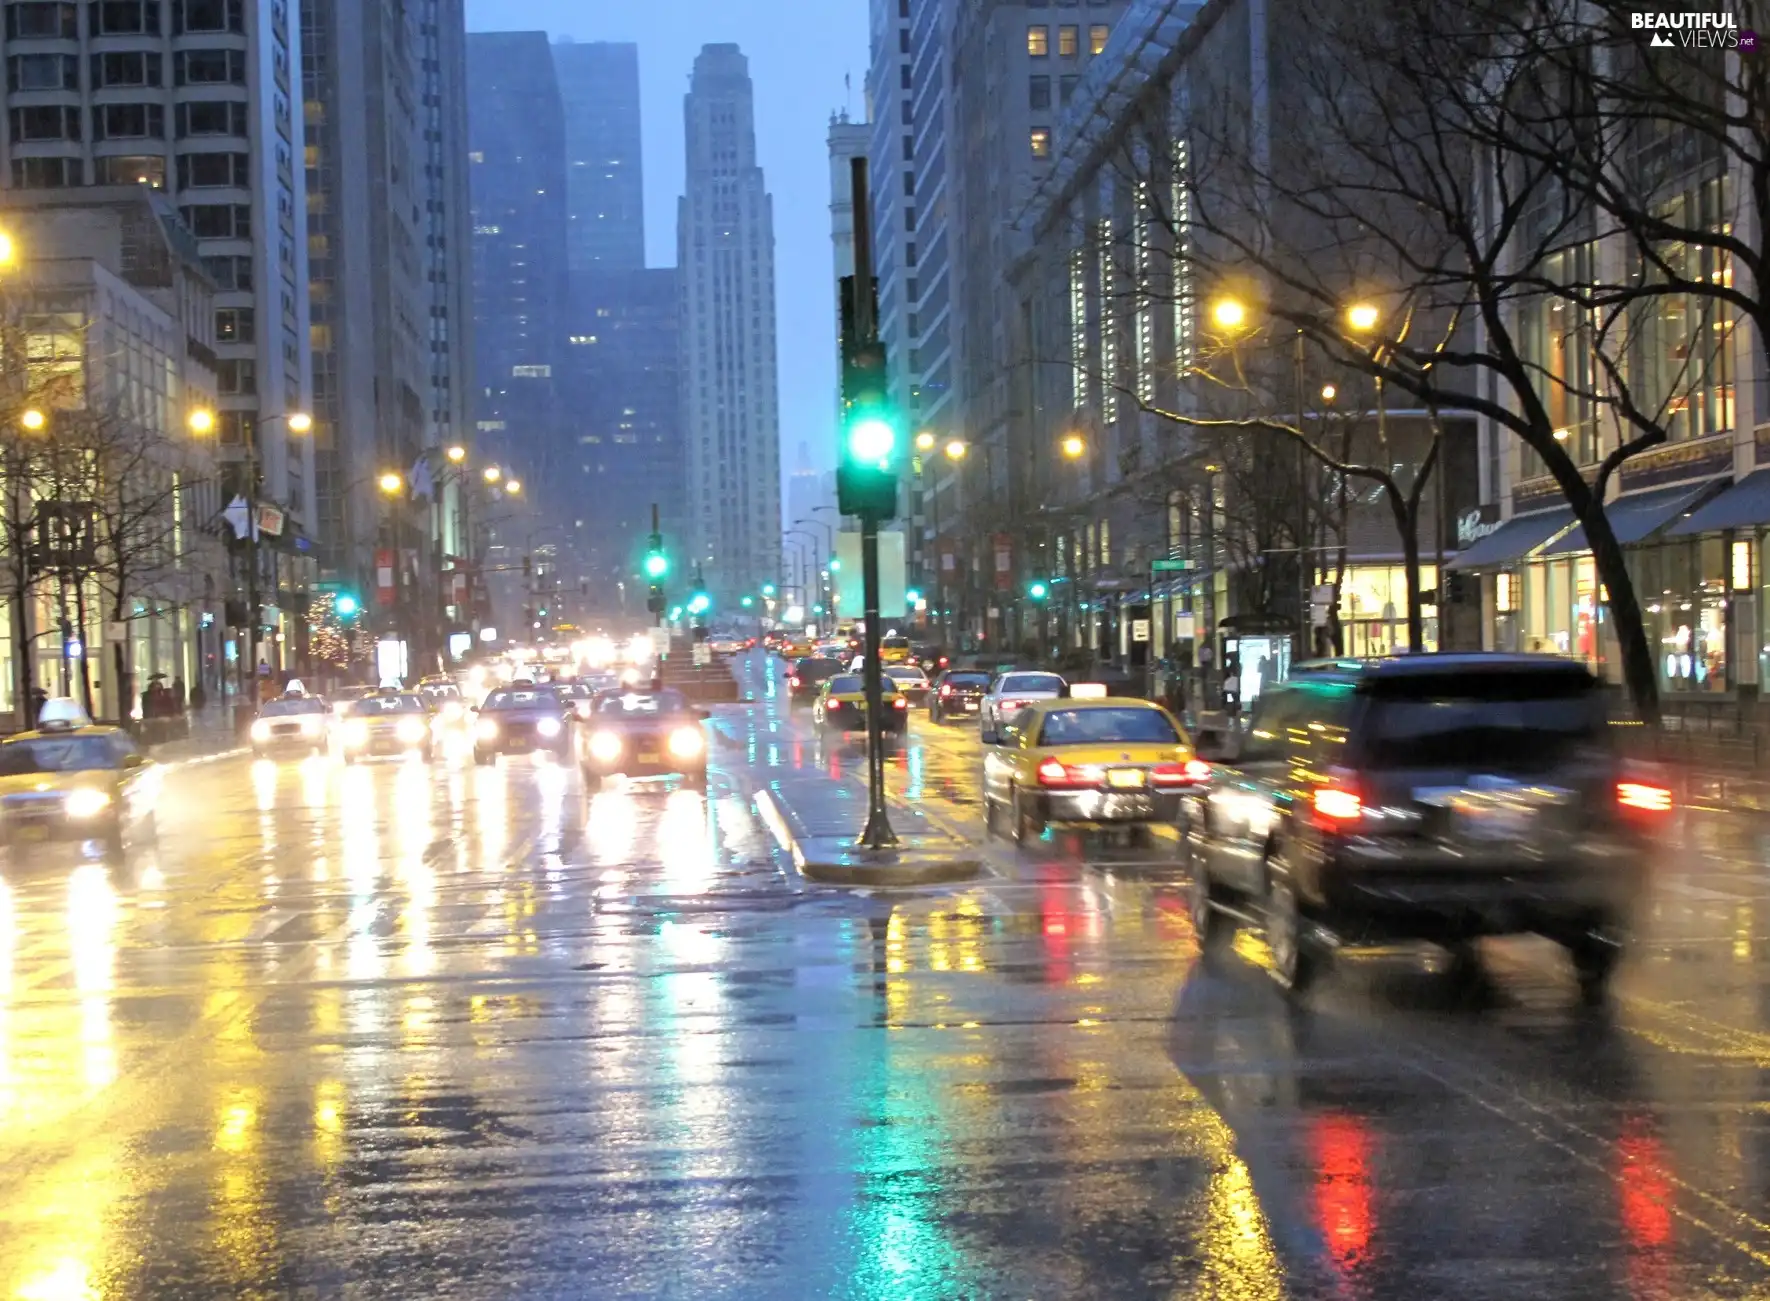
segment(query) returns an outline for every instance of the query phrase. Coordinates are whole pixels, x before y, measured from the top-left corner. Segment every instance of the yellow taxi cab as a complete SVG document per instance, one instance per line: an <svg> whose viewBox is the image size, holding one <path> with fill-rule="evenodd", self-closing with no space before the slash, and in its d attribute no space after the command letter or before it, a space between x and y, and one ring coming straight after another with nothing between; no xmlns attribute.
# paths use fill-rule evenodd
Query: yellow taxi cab
<svg viewBox="0 0 1770 1301"><path fill-rule="evenodd" d="M160 790L160 772L122 728L94 725L81 705L72 698L52 698L43 704L37 728L0 741L0 835L8 846L21 847L47 842L98 842L110 850L120 850L126 841L152 840L154 833L154 806Z"/></svg>
<svg viewBox="0 0 1770 1301"><path fill-rule="evenodd" d="M1015 840L1038 838L1049 824L1068 824L1092 827L1134 827L1179 820L1183 793L1211 780L1210 766L1198 758L1183 728L1167 710L1155 703L1133 698L1074 697L1032 701L1000 729L1001 742L985 749L983 792L986 832L996 834L1000 816L1006 812Z"/></svg>
<svg viewBox="0 0 1770 1301"><path fill-rule="evenodd" d="M865 679L861 673L847 673L833 676L823 684L814 703L813 722L820 732L859 732L867 729ZM909 712L908 699L889 678L883 678L881 685L881 728L885 733L900 736L906 732Z"/></svg>
<svg viewBox="0 0 1770 1301"><path fill-rule="evenodd" d="M893 634L882 637L880 644L880 655L881 663L886 665L908 663L911 657L912 649L909 638L899 635Z"/></svg>
<svg viewBox="0 0 1770 1301"><path fill-rule="evenodd" d="M780 652L783 658L790 662L810 656L813 650L813 643L811 639L802 635L795 634L787 639Z"/></svg>

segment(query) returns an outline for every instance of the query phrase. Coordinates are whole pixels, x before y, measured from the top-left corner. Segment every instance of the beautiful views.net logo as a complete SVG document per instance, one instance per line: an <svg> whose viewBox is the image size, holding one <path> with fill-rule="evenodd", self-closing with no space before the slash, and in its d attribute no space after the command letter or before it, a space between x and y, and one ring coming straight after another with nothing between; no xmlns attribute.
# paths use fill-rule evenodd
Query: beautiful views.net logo
<svg viewBox="0 0 1770 1301"><path fill-rule="evenodd" d="M1729 12L1634 12L1630 14L1631 30L1653 32L1648 44L1655 48L1713 49L1737 49L1752 53L1756 48L1756 34L1750 31L1740 32L1734 13Z"/></svg>

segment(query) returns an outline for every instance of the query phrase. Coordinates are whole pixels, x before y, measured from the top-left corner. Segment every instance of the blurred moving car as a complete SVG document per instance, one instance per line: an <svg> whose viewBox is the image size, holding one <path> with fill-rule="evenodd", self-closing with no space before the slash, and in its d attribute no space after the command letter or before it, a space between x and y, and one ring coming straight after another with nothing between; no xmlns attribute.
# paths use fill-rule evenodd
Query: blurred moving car
<svg viewBox="0 0 1770 1301"><path fill-rule="evenodd" d="M604 686L595 686L583 678L568 682L555 682L552 686L562 705L580 722L588 719L593 712L597 696L604 691L618 688L618 681Z"/></svg>
<svg viewBox="0 0 1770 1301"><path fill-rule="evenodd" d="M747 647L744 639L727 634L720 634L708 639L707 643L711 651L716 654L733 655L741 652Z"/></svg>
<svg viewBox="0 0 1770 1301"><path fill-rule="evenodd" d="M1037 701L1060 698L1067 692L1067 681L1059 675L1050 672L1007 670L996 675L984 696L980 712L980 738L986 744L996 744L1002 728L1020 709Z"/></svg>
<svg viewBox="0 0 1770 1301"><path fill-rule="evenodd" d="M927 675L919 665L904 663L886 665L882 672L910 702L912 706L924 704L928 699L930 684Z"/></svg>
<svg viewBox="0 0 1770 1301"><path fill-rule="evenodd" d="M865 681L860 674L840 674L825 681L814 704L813 722L820 732L860 732L867 728ZM888 677L882 680L881 710L881 729L888 734L901 737L907 729L908 700Z"/></svg>
<svg viewBox="0 0 1770 1301"><path fill-rule="evenodd" d="M468 731L469 715L468 703L459 685L451 678L444 676L421 679L418 692L433 715L434 729L438 734L464 734Z"/></svg>
<svg viewBox="0 0 1770 1301"><path fill-rule="evenodd" d="M911 643L907 637L893 634L881 637L880 652L881 663L886 665L908 663L911 658Z"/></svg>
<svg viewBox="0 0 1770 1301"><path fill-rule="evenodd" d="M796 634L787 638L781 646L780 653L784 659L792 661L813 655L813 644L810 638L806 637L802 634Z"/></svg>
<svg viewBox="0 0 1770 1301"><path fill-rule="evenodd" d="M1580 663L1544 655L1459 653L1300 665L1288 681L1270 686L1255 705L1249 730L1220 765L1221 787L1190 807L1184 838L1192 869L1194 921L1207 941L1230 929L1226 910L1245 900L1263 913L1275 974L1292 991L1310 984L1338 945L1423 939L1450 949L1454 969L1472 970L1479 961L1472 942L1482 936L1533 931L1565 946L1586 1000L1603 997L1645 882L1646 849L1674 806L1670 789L1650 771L1630 764L1615 751L1602 684Z"/></svg>
<svg viewBox="0 0 1770 1301"><path fill-rule="evenodd" d="M631 778L680 775L689 788L706 788L707 740L702 724L709 714L693 705L678 690L666 689L612 693L599 698L589 724L579 730L578 760L587 790L597 790L606 776L619 773Z"/></svg>
<svg viewBox="0 0 1770 1301"><path fill-rule="evenodd" d="M347 765L367 757L419 755L428 762L435 753L434 716L421 693L388 690L346 705L338 723L338 747L340 755Z"/></svg>
<svg viewBox="0 0 1770 1301"><path fill-rule="evenodd" d="M911 647L911 659L932 676L950 665L950 659L938 645L930 643L917 643Z"/></svg>
<svg viewBox="0 0 1770 1301"><path fill-rule="evenodd" d="M552 686L511 686L490 692L476 715L474 734L474 759L477 764L491 764L498 755L547 751L563 758L572 754L572 714Z"/></svg>
<svg viewBox="0 0 1770 1301"><path fill-rule="evenodd" d="M981 706L990 684L990 674L981 671L948 669L940 673L934 680L927 698L931 722L944 723L950 718L974 719L979 717Z"/></svg>
<svg viewBox="0 0 1770 1301"><path fill-rule="evenodd" d="M999 813L1006 812L1015 840L1034 839L1053 823L1100 828L1178 822L1183 791L1209 781L1211 766L1198 758L1179 723L1163 707L1147 700L1123 699L1051 699L1029 702L1002 726L1005 739L985 752L983 792L986 833L997 834Z"/></svg>
<svg viewBox="0 0 1770 1301"><path fill-rule="evenodd" d="M283 755L309 755L323 753L328 745L328 727L331 717L327 702L316 696L291 696L268 701L262 705L250 727L249 735L254 755L261 758Z"/></svg>
<svg viewBox="0 0 1770 1301"><path fill-rule="evenodd" d="M52 698L43 704L37 728L0 741L0 841L13 848L48 842L99 841L107 850L120 851L126 844L153 840L155 833L154 807L160 790L160 772L123 729L93 724L80 704L69 698Z"/></svg>
<svg viewBox="0 0 1770 1301"><path fill-rule="evenodd" d="M843 671L842 663L834 658L818 656L808 656L796 661L787 679L790 705L799 705L814 702L824 682Z"/></svg>

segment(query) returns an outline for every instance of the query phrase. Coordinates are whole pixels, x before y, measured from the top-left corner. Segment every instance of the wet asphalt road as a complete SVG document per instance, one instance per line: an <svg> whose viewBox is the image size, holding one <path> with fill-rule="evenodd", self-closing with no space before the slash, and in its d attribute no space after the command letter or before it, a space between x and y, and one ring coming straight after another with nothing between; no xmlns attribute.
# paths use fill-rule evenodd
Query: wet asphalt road
<svg viewBox="0 0 1770 1301"><path fill-rule="evenodd" d="M1770 816L1686 813L1660 865L1654 904L1610 1015L1580 1012L1557 951L1525 940L1491 947L1489 989L1451 991L1415 953L1351 961L1296 1011L1265 978L1257 936L1201 962L1173 863L1067 840L990 854L994 875L969 887L863 895L803 886L784 871L748 800L773 765L844 770L858 755L817 745L755 674L756 703L721 711L711 793L615 784L587 802L571 772L518 759L495 767L213 763L168 774L157 848L111 866L45 858L0 869L0 1297L762 1297L1681 1298L1770 1297ZM892 783L957 825L977 828L975 733L918 724Z"/></svg>

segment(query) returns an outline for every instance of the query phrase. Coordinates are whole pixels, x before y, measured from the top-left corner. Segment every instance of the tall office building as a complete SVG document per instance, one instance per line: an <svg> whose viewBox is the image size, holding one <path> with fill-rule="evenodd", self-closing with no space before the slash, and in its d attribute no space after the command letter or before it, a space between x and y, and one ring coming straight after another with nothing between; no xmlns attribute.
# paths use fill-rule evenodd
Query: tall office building
<svg viewBox="0 0 1770 1301"><path fill-rule="evenodd" d="M835 277L838 282L854 273L854 200L852 182L853 159L867 157L870 134L869 124L851 122L845 111L831 116L827 141L831 171L831 227ZM838 385L837 402L839 417L841 405L840 389Z"/></svg>
<svg viewBox="0 0 1770 1301"><path fill-rule="evenodd" d="M354 583L367 581L384 506L374 485L377 469L411 467L423 452L464 438L467 383L460 354L467 276L464 125L465 50L462 0L422 0L400 7L354 0L307 0L302 7L303 90L307 128L307 196L316 472L322 567Z"/></svg>
<svg viewBox="0 0 1770 1301"><path fill-rule="evenodd" d="M219 288L215 303L220 443L225 455L238 455L251 433L261 459L264 494L290 507L298 528L314 529L310 442L290 436L285 416L306 407L308 396L308 306L301 123L294 114L293 70L299 66L300 48L287 0L143 0L111 4L7 4L4 43L9 128L0 142L7 185L20 189L142 184L171 191Z"/></svg>
<svg viewBox="0 0 1770 1301"><path fill-rule="evenodd" d="M573 503L556 488L566 460L556 373L563 363L568 285L564 118L550 46L544 32L470 33L467 39L469 150L473 235L475 414L481 454L511 462L547 515L564 519Z"/></svg>
<svg viewBox="0 0 1770 1301"><path fill-rule="evenodd" d="M638 53L636 44L602 42L578 43L562 38L553 47L556 74L564 110L567 167L568 261L573 273L629 271L645 267Z"/></svg>
<svg viewBox="0 0 1770 1301"><path fill-rule="evenodd" d="M777 579L780 562L780 493L772 202L756 159L752 88L746 60L735 44L711 44L697 56L686 101L686 192L678 207L678 265L682 283L685 429L688 455L690 564L698 565L716 597L729 601Z"/></svg>

